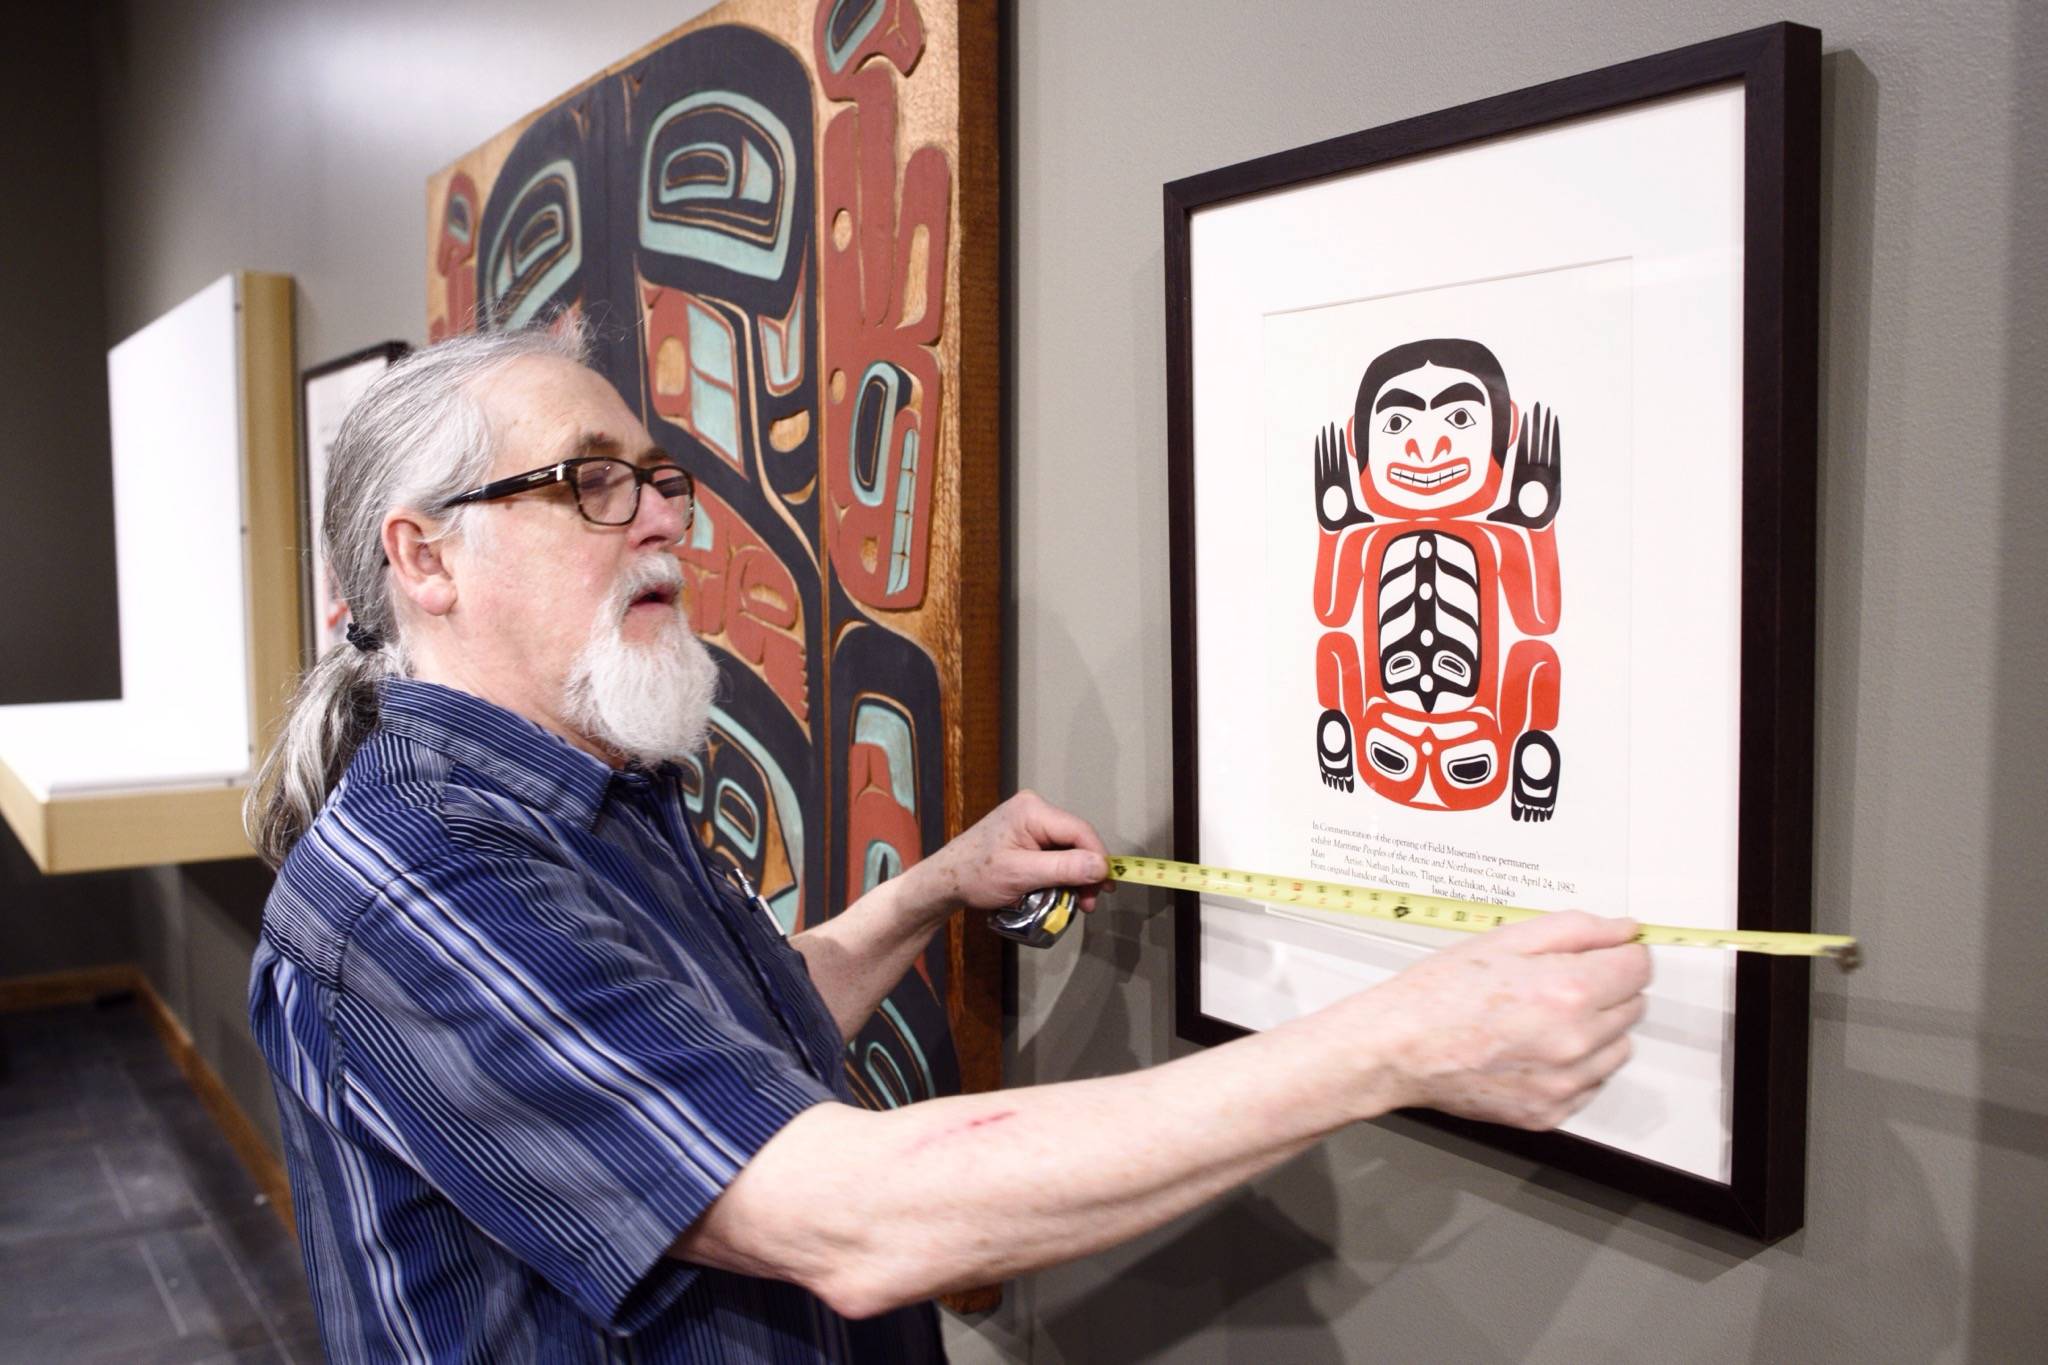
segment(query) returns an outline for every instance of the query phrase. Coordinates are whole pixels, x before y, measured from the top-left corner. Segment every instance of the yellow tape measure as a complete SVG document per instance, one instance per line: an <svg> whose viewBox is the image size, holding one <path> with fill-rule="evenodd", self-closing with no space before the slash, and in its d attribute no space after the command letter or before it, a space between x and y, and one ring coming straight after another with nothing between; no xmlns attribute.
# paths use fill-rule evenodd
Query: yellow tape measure
<svg viewBox="0 0 2048 1365"><path fill-rule="evenodd" d="M1513 922L1539 917L1547 912L1401 891L1263 874L1154 858L1112 855L1108 860L1112 880L1223 895L1272 904L1289 905L1392 922L1415 923L1464 932L1482 932ZM1851 936L1730 929L1726 930L1643 924L1634 941L1657 946L1715 948L1780 955L1833 958L1845 971L1859 964L1858 942Z"/></svg>

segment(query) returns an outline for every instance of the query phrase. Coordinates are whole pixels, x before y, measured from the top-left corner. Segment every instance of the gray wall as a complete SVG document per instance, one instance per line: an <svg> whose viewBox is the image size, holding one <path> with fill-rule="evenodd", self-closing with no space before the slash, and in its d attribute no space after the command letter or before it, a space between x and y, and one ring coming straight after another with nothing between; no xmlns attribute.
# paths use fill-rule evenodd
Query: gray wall
<svg viewBox="0 0 2048 1365"><path fill-rule="evenodd" d="M270 269L296 275L298 357L303 368L385 339L425 341L426 177L532 110L708 6L708 0L652 4L610 0L567 7L547 0L469 0L431 5L385 0L190 0L171 5L130 0L118 6L105 47L108 199L124 210L109 214L106 277L110 328L117 337L139 328L231 268Z"/></svg>
<svg viewBox="0 0 2048 1365"><path fill-rule="evenodd" d="M136 909L139 888L135 874L115 872L52 878L43 876L9 828L0 822L0 979L54 973L94 966L137 962Z"/></svg>
<svg viewBox="0 0 2048 1365"><path fill-rule="evenodd" d="M2043 989L2044 613L2028 590L2048 545L2048 493L2030 401L2048 389L2040 341L2048 207L2038 174L2048 10L2031 0L1901 6L1880 0L1819 0L1800 16L1827 32L1818 924L1864 935L1873 951L1857 976L1817 974L1809 1228L1766 1252L1593 1188L1401 1124L1359 1129L1133 1247L1024 1281L994 1317L951 1329L961 1360L2003 1359L2036 1354L2048 1321L2031 1226L2048 1200L2048 994ZM1768 7L1447 0L1427 7L1286 0L1258 5L1037 0L1016 6L1011 45L1015 558L1014 776L1094 816L1115 847L1165 849L1171 792L1159 184L1165 179L1783 17ZM306 364L388 336L420 339L425 177L433 168L696 7L352 3L128 5L109 85L109 320L121 334L234 265L290 270L301 280L300 354ZM1076 941L1023 965L1012 1080L1023 1083L1111 1072L1172 1057L1169 928L1160 899L1127 892ZM152 876L152 965L232 1074L253 886L191 871Z"/></svg>
<svg viewBox="0 0 2048 1365"><path fill-rule="evenodd" d="M99 171L99 120L93 93L91 19L85 6L42 6L10 20L8 39L0 44L0 128L0 184L10 188L0 227L0 449L0 705L114 697L120 690L114 571ZM129 960L134 952L129 912L133 879L119 875L51 881L40 876L10 829L0 826L0 978Z"/></svg>
<svg viewBox="0 0 2048 1365"><path fill-rule="evenodd" d="M11 20L0 50L0 142L0 183L9 187L0 221L0 412L0 681L0 705L112 697L119 694L106 372L97 110L93 93L90 11L84 6L40 6Z"/></svg>

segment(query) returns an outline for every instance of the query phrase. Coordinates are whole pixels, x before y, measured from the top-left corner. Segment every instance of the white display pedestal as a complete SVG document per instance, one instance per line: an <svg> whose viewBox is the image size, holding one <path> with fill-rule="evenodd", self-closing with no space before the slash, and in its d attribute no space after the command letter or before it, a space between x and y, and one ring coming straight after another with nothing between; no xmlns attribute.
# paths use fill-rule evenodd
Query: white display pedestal
<svg viewBox="0 0 2048 1365"><path fill-rule="evenodd" d="M109 363L122 693L120 700L0 706L0 810L43 872L61 872L250 856L238 811L262 743L267 742L299 667L300 618L290 276L238 272L220 280L111 350ZM43 591L63 591L64 565L52 565Z"/></svg>

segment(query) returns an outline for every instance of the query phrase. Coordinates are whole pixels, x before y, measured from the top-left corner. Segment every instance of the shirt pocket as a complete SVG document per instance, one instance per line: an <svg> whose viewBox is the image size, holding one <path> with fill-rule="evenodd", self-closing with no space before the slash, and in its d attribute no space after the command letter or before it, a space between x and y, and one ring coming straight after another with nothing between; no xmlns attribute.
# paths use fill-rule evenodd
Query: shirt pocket
<svg viewBox="0 0 2048 1365"><path fill-rule="evenodd" d="M756 962L776 1005L793 1032L800 1036L802 1048L827 1084L832 1084L843 1062L845 1045L836 1022L812 980L806 956L782 932L768 910L721 877L717 893L726 912L739 917L741 936L756 955Z"/></svg>

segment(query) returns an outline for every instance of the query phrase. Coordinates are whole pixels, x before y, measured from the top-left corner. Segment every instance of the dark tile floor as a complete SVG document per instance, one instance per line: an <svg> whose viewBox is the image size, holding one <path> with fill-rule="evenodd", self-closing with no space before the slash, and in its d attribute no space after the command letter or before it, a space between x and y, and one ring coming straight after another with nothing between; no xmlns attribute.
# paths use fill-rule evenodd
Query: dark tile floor
<svg viewBox="0 0 2048 1365"><path fill-rule="evenodd" d="M298 1251L165 1050L137 1003L127 1001L0 1014L0 1365L69 1365L73 1362L148 1362L152 1365L198 1365L202 1362L316 1362L322 1359Z"/></svg>

